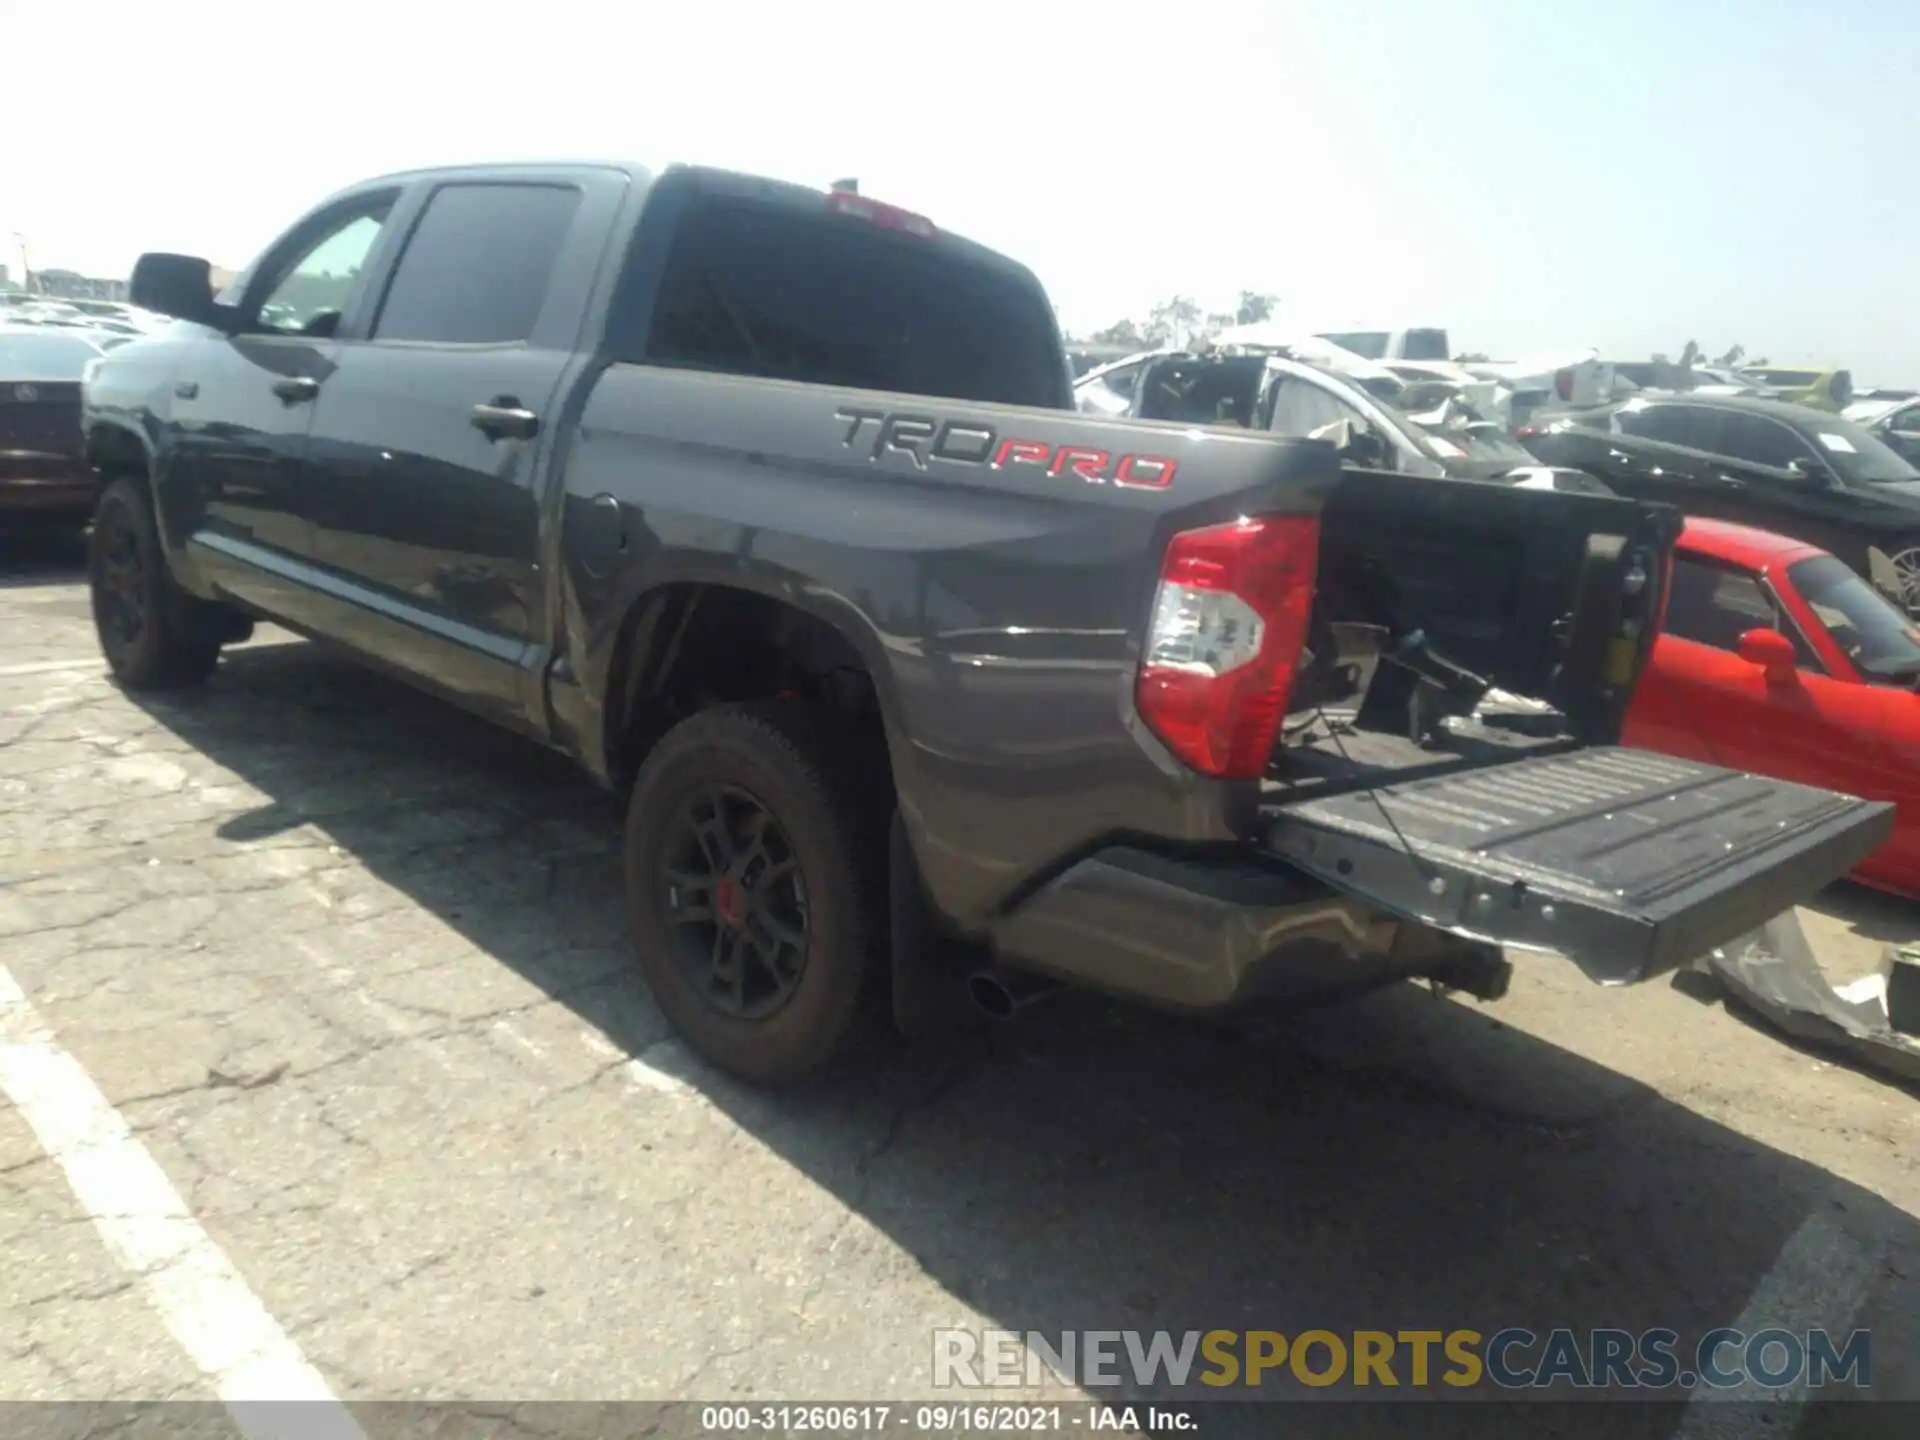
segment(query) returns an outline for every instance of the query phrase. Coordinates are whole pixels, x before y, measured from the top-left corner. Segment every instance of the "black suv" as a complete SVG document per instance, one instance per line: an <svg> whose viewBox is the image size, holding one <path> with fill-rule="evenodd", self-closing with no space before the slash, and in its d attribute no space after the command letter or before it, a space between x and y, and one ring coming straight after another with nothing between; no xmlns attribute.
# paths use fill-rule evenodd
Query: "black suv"
<svg viewBox="0 0 1920 1440"><path fill-rule="evenodd" d="M1687 514L1734 521L1800 539L1832 552L1863 576L1871 576L1868 548L1877 548L1894 561L1908 613L1920 612L1920 471L1863 427L1849 420L1791 403L1744 397L1638 397L1589 410L1538 418L1516 434L1542 463L1588 471L1622 496L1671 503Z"/></svg>

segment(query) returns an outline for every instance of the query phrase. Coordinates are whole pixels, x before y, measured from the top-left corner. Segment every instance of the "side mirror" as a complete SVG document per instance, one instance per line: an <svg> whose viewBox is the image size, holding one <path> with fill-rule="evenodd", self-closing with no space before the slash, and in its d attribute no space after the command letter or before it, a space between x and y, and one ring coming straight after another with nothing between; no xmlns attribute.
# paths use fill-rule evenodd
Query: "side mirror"
<svg viewBox="0 0 1920 1440"><path fill-rule="evenodd" d="M1344 462L1366 468L1386 468L1390 452L1382 437L1369 426L1349 418L1343 418L1310 432L1308 438L1323 441L1332 445L1339 453Z"/></svg>
<svg viewBox="0 0 1920 1440"><path fill-rule="evenodd" d="M1365 468L1383 469L1389 466L1391 451L1384 439L1372 428L1362 428L1354 434L1344 454L1355 464Z"/></svg>
<svg viewBox="0 0 1920 1440"><path fill-rule="evenodd" d="M210 262L198 257L155 252L142 254L136 262L129 281L129 299L133 305L170 317L211 325L216 315Z"/></svg>
<svg viewBox="0 0 1920 1440"><path fill-rule="evenodd" d="M1328 443L1344 454L1352 445L1355 433L1355 427L1350 419L1343 418L1309 432L1307 438Z"/></svg>
<svg viewBox="0 0 1920 1440"><path fill-rule="evenodd" d="M1795 459L1788 462L1787 469L1798 478L1818 486L1828 486L1834 483L1833 471L1822 462L1809 459Z"/></svg>
<svg viewBox="0 0 1920 1440"><path fill-rule="evenodd" d="M1741 658L1763 670L1770 680L1785 680L1793 677L1797 669L1797 657L1792 642L1778 631L1770 628L1757 628L1742 632L1738 642L1738 652Z"/></svg>

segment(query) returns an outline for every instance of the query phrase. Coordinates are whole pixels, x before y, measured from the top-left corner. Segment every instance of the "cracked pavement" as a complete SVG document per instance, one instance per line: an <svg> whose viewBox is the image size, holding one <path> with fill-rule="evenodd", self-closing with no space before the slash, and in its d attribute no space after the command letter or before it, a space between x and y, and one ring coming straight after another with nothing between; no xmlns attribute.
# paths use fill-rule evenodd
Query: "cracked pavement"
<svg viewBox="0 0 1920 1440"><path fill-rule="evenodd" d="M1797 1048L1672 984L1602 991L1550 959L1528 958L1499 1006L1437 1000L1409 989L1231 1034L1073 996L1009 1028L874 1056L862 1072L805 1097L760 1094L712 1074L675 1045L628 962L617 890L615 809L558 759L276 631L230 653L205 691L162 700L121 694L98 663L73 547L0 546L0 958L52 1032L107 1097L268 1311L341 1399L909 1399L932 1396L933 1328L1251 1328L1671 1326L1687 1336L1740 1315L1812 1216L1871 1262L1855 1323L1876 1329L1876 1389L1920 1399L1920 1121L1913 1094ZM19 1112L0 1102L0 1398L211 1399L212 1388L105 1245ZM1847 974L1870 964L1874 942L1920 934L1920 911L1841 887L1808 916L1825 960ZM1294 1429L1316 1434L1318 1405L1294 1413Z"/></svg>

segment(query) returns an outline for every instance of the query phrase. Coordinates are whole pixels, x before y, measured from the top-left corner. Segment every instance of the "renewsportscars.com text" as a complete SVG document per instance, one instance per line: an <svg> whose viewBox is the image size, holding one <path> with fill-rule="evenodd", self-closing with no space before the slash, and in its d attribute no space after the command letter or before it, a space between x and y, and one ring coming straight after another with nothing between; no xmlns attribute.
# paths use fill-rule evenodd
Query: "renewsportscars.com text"
<svg viewBox="0 0 1920 1440"><path fill-rule="evenodd" d="M1476 1330L1307 1330L1290 1335L1270 1330L1035 1332L945 1329L933 1333L933 1384L956 1389L1038 1386L1051 1377L1080 1386L1254 1387L1291 1385L1377 1387L1633 1389L1756 1388L1767 1390L1871 1385L1871 1332L1859 1329L1839 1338L1821 1330L1715 1328L1688 1345L1675 1330L1556 1329L1541 1333L1514 1326L1487 1334Z"/></svg>

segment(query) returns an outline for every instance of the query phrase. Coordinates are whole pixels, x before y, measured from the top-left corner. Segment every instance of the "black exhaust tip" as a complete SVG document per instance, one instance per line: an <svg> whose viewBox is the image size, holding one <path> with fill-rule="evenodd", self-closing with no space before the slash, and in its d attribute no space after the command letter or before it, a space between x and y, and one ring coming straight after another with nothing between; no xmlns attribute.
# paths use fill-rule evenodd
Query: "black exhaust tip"
<svg viewBox="0 0 1920 1440"><path fill-rule="evenodd" d="M1061 992L1064 987L1053 980L1024 971L995 967L974 972L967 979L967 993L977 1008L993 1020L1010 1020L1035 1003Z"/></svg>
<svg viewBox="0 0 1920 1440"><path fill-rule="evenodd" d="M990 1017L999 1020L1010 1020L1019 1008L1014 995L1000 978L982 971L969 977L967 984L969 996L980 1010Z"/></svg>

